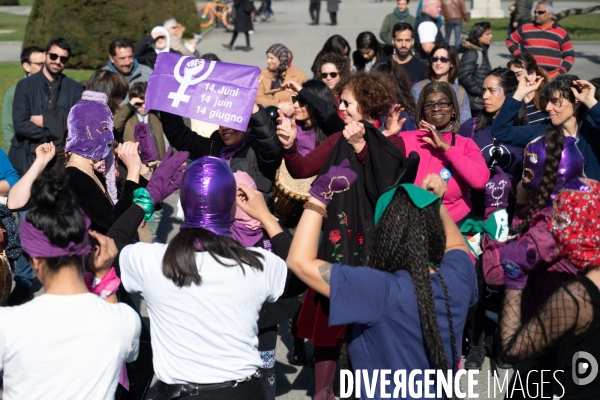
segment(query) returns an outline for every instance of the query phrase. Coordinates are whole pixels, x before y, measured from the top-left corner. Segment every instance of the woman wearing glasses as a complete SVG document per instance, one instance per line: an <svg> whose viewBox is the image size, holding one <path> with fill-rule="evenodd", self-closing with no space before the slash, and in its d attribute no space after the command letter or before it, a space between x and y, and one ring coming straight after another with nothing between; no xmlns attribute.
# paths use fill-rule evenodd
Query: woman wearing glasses
<svg viewBox="0 0 600 400"><path fill-rule="evenodd" d="M401 139L397 136L402 126L397 122L401 109L399 105L392 107L390 113L390 105L394 102L395 90L394 84L388 76L358 72L342 79L335 87L335 93L340 99L339 109L341 116L337 112L334 105L291 82L283 86L295 95L298 101L313 108L315 119L325 134L330 136L312 151L304 156L299 153L298 141L295 128L284 118L278 119L277 133L284 149L284 157L288 171L292 177L296 179L312 177L320 171L339 139L343 137L353 148L359 160L364 164L366 161L367 147L364 139L365 131L364 125L358 121L364 120L375 124L404 155L404 146ZM385 126L380 126L379 117L384 115L388 115Z"/></svg>
<svg viewBox="0 0 600 400"><path fill-rule="evenodd" d="M490 173L479 148L473 140L456 134L460 126L461 117L458 111L459 107L455 92L448 82L430 82L423 87L418 99L416 118L421 130L403 132L400 136L404 142L406 154L414 151L418 153L420 158L415 184L419 186L428 174L438 174L447 181L447 191L443 198L443 203L453 220L457 222L465 218L471 210L471 204L469 194L469 189L482 190L489 179Z"/></svg>
<svg viewBox="0 0 600 400"><path fill-rule="evenodd" d="M456 83L459 73L460 63L456 49L452 46L445 44L439 44L434 47L431 52L427 68L427 75L428 79L418 82L412 87L411 91L416 101L419 97L420 92L426 84L432 81L439 82L447 82L454 89L459 105L458 111L462 122L472 117L471 113L468 95L464 88Z"/></svg>
<svg viewBox="0 0 600 400"><path fill-rule="evenodd" d="M329 53L335 53L341 55L346 58L350 60L350 55L351 49L350 45L347 40L340 35L334 35L328 38L323 47L317 55L315 59L311 68L312 73L316 75L318 70L317 67L317 62L324 54Z"/></svg>
<svg viewBox="0 0 600 400"><path fill-rule="evenodd" d="M350 72L350 64L348 58L335 53L324 53L316 62L318 72L315 75L314 79L321 79L329 88L332 92L339 81Z"/></svg>

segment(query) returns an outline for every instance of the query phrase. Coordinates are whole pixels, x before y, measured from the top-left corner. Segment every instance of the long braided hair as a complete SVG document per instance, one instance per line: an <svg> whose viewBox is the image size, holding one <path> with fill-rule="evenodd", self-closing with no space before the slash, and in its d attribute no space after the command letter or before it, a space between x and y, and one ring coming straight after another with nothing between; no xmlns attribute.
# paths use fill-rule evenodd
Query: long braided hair
<svg viewBox="0 0 600 400"><path fill-rule="evenodd" d="M537 212L546 207L554 190L558 174L558 169L562 156L562 152L564 148L565 137L561 126L552 126L545 131L546 151L546 157L543 170L543 176L540 185L533 202L526 210L527 214L522 223L517 229L518 233L528 231L533 215Z"/></svg>
<svg viewBox="0 0 600 400"><path fill-rule="evenodd" d="M434 367L443 370L456 370L459 361L447 288L443 277L438 273L443 291L452 344L452 358L450 362L445 350L437 318L429 266L439 266L445 252L446 236L438 208L435 204L422 209L416 207L404 189L398 189L376 229L366 264L375 269L393 273L399 270L405 270L409 272L413 282L424 342Z"/></svg>

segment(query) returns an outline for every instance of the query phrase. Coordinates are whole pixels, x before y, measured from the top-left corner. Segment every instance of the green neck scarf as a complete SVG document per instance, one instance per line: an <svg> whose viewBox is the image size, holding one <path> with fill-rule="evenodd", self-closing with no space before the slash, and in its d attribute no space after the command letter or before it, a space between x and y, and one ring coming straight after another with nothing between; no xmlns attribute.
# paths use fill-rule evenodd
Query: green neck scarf
<svg viewBox="0 0 600 400"><path fill-rule="evenodd" d="M391 202L397 189L400 187L405 190L416 207L422 209L437 201L438 209L442 200L436 195L413 184L406 183L396 186L382 194L379 198L377 202L374 217L374 223L377 225L385 211Z"/></svg>
<svg viewBox="0 0 600 400"><path fill-rule="evenodd" d="M409 11L408 6L404 12L401 12L397 9L399 8L394 8L394 12L395 16L399 18L404 21L409 15Z"/></svg>

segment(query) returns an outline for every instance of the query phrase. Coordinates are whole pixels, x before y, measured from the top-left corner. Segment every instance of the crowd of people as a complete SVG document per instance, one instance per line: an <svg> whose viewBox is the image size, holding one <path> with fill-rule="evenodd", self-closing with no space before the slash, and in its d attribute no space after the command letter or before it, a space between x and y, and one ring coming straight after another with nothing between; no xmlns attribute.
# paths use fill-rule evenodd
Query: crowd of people
<svg viewBox="0 0 600 400"><path fill-rule="evenodd" d="M5 399L35 398L146 399L153 377L158 379L156 399L276 399L276 347L279 325L289 325L293 341L289 363L314 367L313 399L335 400L334 381L338 368L368 370L480 370L487 355L501 368L515 368L529 385L563 398L595 398L600 384L580 385L570 371L575 369L574 353L583 351L600 358L594 338L600 328L593 317L600 311L600 225L600 115L598 79L584 80L567 73L573 63L572 46L563 28L551 21L552 5L546 0L536 4L535 22L518 25L507 41L514 57L505 65L492 65L486 53L492 38L490 22L477 22L465 38L459 29L468 18L458 0L449 12L436 0L424 0L416 19L408 14L407 0L399 0L395 11L385 18L379 37L366 31L356 36L356 49L341 35L330 36L316 56L309 75L293 65L293 52L280 42L268 48L247 130L243 131L146 108L148 81L160 53L171 52L219 61L217 54L198 54L193 43L182 43L180 25L171 18L137 43L117 37L107 50L107 64L82 83L62 74L72 52L68 41L61 38L23 49L21 60L26 76L6 93L2 120L5 149L0 154L0 265L14 271L15 286L0 310L0 359ZM167 243L157 234L165 198L179 194L180 231ZM539 30L560 42L559 58L534 45ZM147 305L149 320L143 319L132 294L141 294ZM556 371L557 381L545 380L540 370ZM446 38L437 21L444 11ZM306 338L313 344L314 354L307 354ZM375 398L386 397L376 384ZM422 374L414 385L427 384Z"/></svg>

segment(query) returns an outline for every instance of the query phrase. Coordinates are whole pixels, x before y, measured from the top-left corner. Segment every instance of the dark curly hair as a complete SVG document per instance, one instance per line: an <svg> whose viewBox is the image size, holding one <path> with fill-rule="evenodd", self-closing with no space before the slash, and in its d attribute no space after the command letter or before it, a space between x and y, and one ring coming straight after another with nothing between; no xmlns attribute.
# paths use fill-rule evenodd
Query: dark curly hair
<svg viewBox="0 0 600 400"><path fill-rule="evenodd" d="M416 106L414 98L411 92L411 88L410 79L403 66L391 59L384 63L375 64L370 72L382 74L389 76L394 81L396 92L396 101L401 104L405 111L413 115L416 113Z"/></svg>
<svg viewBox="0 0 600 400"><path fill-rule="evenodd" d="M579 77L575 75L559 75L552 80L551 82L544 86L543 90L540 91L540 103L544 109L549 101L557 101L561 103L565 99L569 101L570 103L575 104L576 100L574 95L571 89L574 88L578 91L580 91L577 87L573 86L573 81L579 80ZM576 118L578 122L582 120L585 115L587 108L584 104L580 103L576 114ZM559 97L555 99L555 92L558 92Z"/></svg>
<svg viewBox="0 0 600 400"><path fill-rule="evenodd" d="M325 53L317 59L316 66L316 70L315 74L314 79L321 79L320 75L321 71L321 67L325 64L331 63L335 66L341 78L344 77L350 73L350 63L348 58L336 53Z"/></svg>
<svg viewBox="0 0 600 400"><path fill-rule="evenodd" d="M386 114L395 97L395 86L393 81L387 76L379 74L370 74L360 71L345 77L336 85L334 94L339 96L345 90L351 90L358 104L358 109L361 114L374 120Z"/></svg>
<svg viewBox="0 0 600 400"><path fill-rule="evenodd" d="M436 51L441 49L447 51L449 59L453 66L448 73L448 82L451 84L455 83L456 79L458 78L460 67L460 62L457 51L455 47L445 43L436 45L431 51L428 59L427 68L427 78L434 82L435 78L435 73L432 66L431 59L434 55Z"/></svg>

